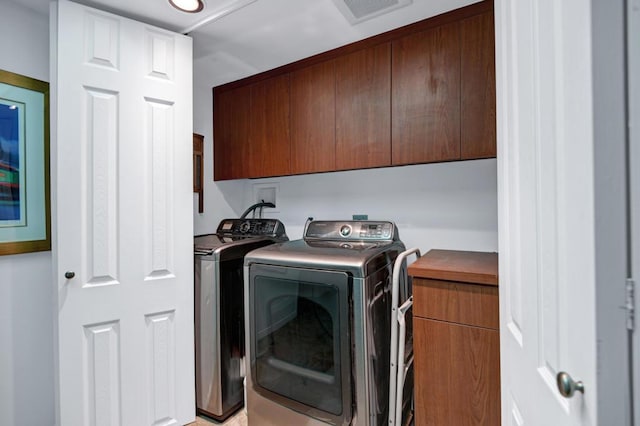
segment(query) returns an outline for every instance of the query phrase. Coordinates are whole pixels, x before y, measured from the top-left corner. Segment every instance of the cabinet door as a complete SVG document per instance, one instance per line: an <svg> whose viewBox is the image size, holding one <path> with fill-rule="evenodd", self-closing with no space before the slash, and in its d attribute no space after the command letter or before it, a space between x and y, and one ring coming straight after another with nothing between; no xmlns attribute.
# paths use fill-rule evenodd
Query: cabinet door
<svg viewBox="0 0 640 426"><path fill-rule="evenodd" d="M452 160L460 159L460 54L459 23L451 23L393 41L392 50L392 164L397 165Z"/></svg>
<svg viewBox="0 0 640 426"><path fill-rule="evenodd" d="M335 62L331 60L317 64L290 73L291 95L291 173L295 174L330 171L335 170Z"/></svg>
<svg viewBox="0 0 640 426"><path fill-rule="evenodd" d="M246 86L214 94L213 120L214 124L214 180L220 180L244 178L249 176L249 164L248 157L250 149L249 144L249 132L250 86Z"/></svg>
<svg viewBox="0 0 640 426"><path fill-rule="evenodd" d="M496 157L496 121L494 27L493 13L489 12L461 21L461 159Z"/></svg>
<svg viewBox="0 0 640 426"><path fill-rule="evenodd" d="M467 425L500 426L499 331L414 317L415 383L415 424L420 426L429 425Z"/></svg>
<svg viewBox="0 0 640 426"><path fill-rule="evenodd" d="M204 136L199 134L193 133L193 192L198 194L198 212L203 213L204 202L203 199L203 185L204 187L203 178L204 171L203 164L203 156Z"/></svg>
<svg viewBox="0 0 640 426"><path fill-rule="evenodd" d="M249 175L247 176L252 178L285 175L289 174L290 168L289 98L289 75L285 74L256 83L251 86L250 129Z"/></svg>
<svg viewBox="0 0 640 426"><path fill-rule="evenodd" d="M389 43L361 50L336 59L336 170L389 166L391 161L390 101L391 87L391 47Z"/></svg>

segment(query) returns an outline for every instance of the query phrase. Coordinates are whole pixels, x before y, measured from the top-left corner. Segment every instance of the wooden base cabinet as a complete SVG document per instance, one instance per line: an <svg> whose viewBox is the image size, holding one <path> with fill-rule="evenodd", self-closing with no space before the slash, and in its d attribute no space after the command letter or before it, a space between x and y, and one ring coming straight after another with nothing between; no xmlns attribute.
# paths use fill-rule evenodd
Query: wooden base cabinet
<svg viewBox="0 0 640 426"><path fill-rule="evenodd" d="M414 306L413 312L415 395L415 426L469 425L500 426L500 375L498 313L497 254L440 250L432 250L409 267L409 273L413 278Z"/></svg>

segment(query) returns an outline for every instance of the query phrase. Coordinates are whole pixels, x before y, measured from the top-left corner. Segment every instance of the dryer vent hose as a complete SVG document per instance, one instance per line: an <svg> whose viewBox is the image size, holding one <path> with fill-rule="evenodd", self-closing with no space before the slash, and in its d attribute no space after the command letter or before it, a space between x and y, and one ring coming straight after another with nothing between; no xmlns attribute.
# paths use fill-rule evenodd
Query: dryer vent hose
<svg viewBox="0 0 640 426"><path fill-rule="evenodd" d="M240 218L242 219L246 218L247 215L253 211L254 211L259 208L267 207L274 208L276 207L274 203L268 202L260 202L251 206L242 214Z"/></svg>

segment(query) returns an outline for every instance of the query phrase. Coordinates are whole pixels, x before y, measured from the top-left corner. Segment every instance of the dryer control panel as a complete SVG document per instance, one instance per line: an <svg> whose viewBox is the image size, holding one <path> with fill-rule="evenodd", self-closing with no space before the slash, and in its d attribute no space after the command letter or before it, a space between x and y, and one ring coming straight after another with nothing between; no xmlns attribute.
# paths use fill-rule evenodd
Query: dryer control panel
<svg viewBox="0 0 640 426"><path fill-rule="evenodd" d="M307 226L304 237L305 240L323 240L340 241L344 240L353 241L364 241L399 240L397 228L394 223L386 221L312 221Z"/></svg>

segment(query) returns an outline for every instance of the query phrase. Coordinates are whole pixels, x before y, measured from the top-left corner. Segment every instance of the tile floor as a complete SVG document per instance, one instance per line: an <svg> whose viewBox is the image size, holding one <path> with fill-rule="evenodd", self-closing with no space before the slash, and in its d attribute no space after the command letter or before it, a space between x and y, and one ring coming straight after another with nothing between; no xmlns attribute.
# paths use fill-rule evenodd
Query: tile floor
<svg viewBox="0 0 640 426"><path fill-rule="evenodd" d="M188 426L247 426L247 419L245 411L242 409L235 414L227 419L224 423L220 423L212 419L201 416L196 416L196 421L187 425Z"/></svg>

